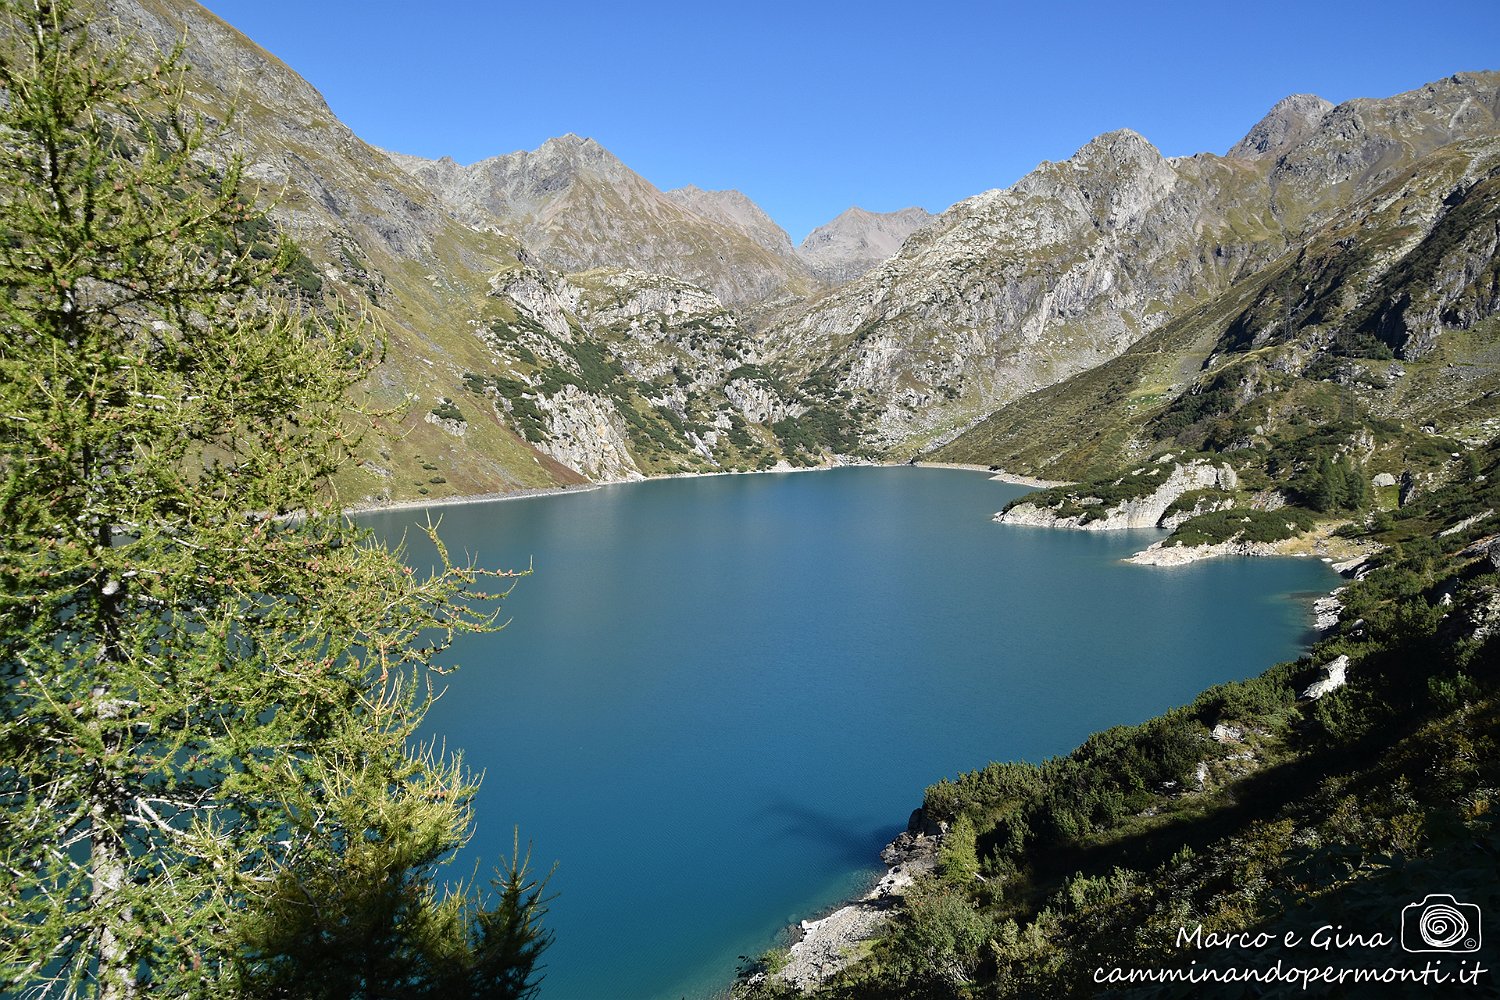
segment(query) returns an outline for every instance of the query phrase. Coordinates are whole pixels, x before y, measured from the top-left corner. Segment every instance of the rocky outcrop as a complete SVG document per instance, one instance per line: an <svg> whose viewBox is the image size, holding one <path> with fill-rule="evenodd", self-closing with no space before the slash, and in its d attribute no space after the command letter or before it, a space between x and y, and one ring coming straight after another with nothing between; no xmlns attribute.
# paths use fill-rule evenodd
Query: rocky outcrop
<svg viewBox="0 0 1500 1000"><path fill-rule="evenodd" d="M1313 682L1301 694L1301 698L1309 700L1318 700L1347 684L1347 671L1351 661L1349 656L1341 655L1322 666L1325 676Z"/></svg>
<svg viewBox="0 0 1500 1000"><path fill-rule="evenodd" d="M725 396L750 423L769 424L785 418L791 413L789 406L772 385L762 380L751 378L737 378L725 383L724 390Z"/></svg>
<svg viewBox="0 0 1500 1000"><path fill-rule="evenodd" d="M1314 601L1313 608L1314 621L1313 626L1314 630L1320 633L1328 632L1337 626L1344 607L1341 596L1346 588L1341 587L1335 589L1327 595Z"/></svg>
<svg viewBox="0 0 1500 1000"><path fill-rule="evenodd" d="M548 437L538 447L561 463L582 473L595 482L607 482L642 478L627 444L624 421L609 401L583 391L575 386L565 384L555 396L538 396L536 404L546 417Z"/></svg>
<svg viewBox="0 0 1500 1000"><path fill-rule="evenodd" d="M1487 510L1464 518L1448 528L1439 531L1437 537L1448 537L1462 532L1473 526L1494 516L1495 510Z"/></svg>
<svg viewBox="0 0 1500 1000"><path fill-rule="evenodd" d="M1097 531L1162 527L1169 509L1188 491L1204 489L1235 490L1239 479L1229 465L1214 465L1200 460L1185 464L1175 463L1163 481L1148 493L1108 505L1098 498L1081 493L1049 506L1022 500L995 515L994 520L1002 524L1068 528ZM1085 508L1081 513L1063 513L1080 507Z"/></svg>
<svg viewBox="0 0 1500 1000"><path fill-rule="evenodd" d="M1193 518L1209 513L1232 509L1236 503L1233 497L1225 495L1207 495L1196 499L1191 508L1174 503L1158 521L1156 526L1166 530L1174 531Z"/></svg>
<svg viewBox="0 0 1500 1000"><path fill-rule="evenodd" d="M573 307L582 321L593 327L609 327L634 323L638 327L651 325L645 320L658 319L667 326L696 321L705 326L725 330L737 327L737 322L720 300L700 287L662 275L626 269L608 269L569 276L563 283L569 289Z"/></svg>
<svg viewBox="0 0 1500 1000"><path fill-rule="evenodd" d="M1181 566L1206 559L1230 556L1261 557L1292 555L1288 542L1256 542L1234 539L1218 543L1195 546L1175 545L1167 544L1169 540L1160 541L1123 560L1131 564L1162 567Z"/></svg>
<svg viewBox="0 0 1500 1000"><path fill-rule="evenodd" d="M451 436L462 438L467 434L468 426L466 420L443 417L433 412L429 412L423 416L426 423L435 425ZM443 400L444 404L452 401Z"/></svg>
<svg viewBox="0 0 1500 1000"><path fill-rule="evenodd" d="M552 277L532 266L519 263L517 266L497 273L489 279L489 292L493 296L507 300L521 313L552 336L564 341L572 340L572 327L568 321L569 304Z"/></svg>
<svg viewBox="0 0 1500 1000"><path fill-rule="evenodd" d="M1471 640L1476 643L1483 643L1500 634L1500 589L1493 586L1479 586L1469 595L1460 607L1455 609L1444 623L1443 629L1445 634Z"/></svg>

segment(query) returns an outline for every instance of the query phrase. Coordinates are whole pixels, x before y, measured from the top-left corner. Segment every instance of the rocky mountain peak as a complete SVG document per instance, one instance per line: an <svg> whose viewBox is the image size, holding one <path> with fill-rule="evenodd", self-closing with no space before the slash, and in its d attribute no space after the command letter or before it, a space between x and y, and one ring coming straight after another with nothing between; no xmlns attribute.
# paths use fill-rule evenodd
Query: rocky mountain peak
<svg viewBox="0 0 1500 1000"><path fill-rule="evenodd" d="M1294 146L1313 130L1335 106L1330 102L1313 94L1294 94L1279 101L1226 155L1233 158L1252 159L1276 155Z"/></svg>
<svg viewBox="0 0 1500 1000"><path fill-rule="evenodd" d="M734 227L768 250L789 258L795 254L789 235L778 225L751 199L737 190L704 190L692 184L665 192L667 198L714 222Z"/></svg>
<svg viewBox="0 0 1500 1000"><path fill-rule="evenodd" d="M1091 140L1078 150L1067 162L1075 173L1100 176L1107 178L1122 174L1158 174L1172 171L1166 159L1152 143L1133 129L1123 128L1104 133Z"/></svg>
<svg viewBox="0 0 1500 1000"><path fill-rule="evenodd" d="M445 170L439 161L397 156L395 162L435 192L462 220L479 229L496 228L515 236L541 261L563 272L622 267L666 275L701 286L731 304L754 303L806 287L810 280L803 265L789 251L789 240L765 214L739 192L694 192L669 197L593 139L569 134L547 140L538 149L497 156L466 167Z"/></svg>
<svg viewBox="0 0 1500 1000"><path fill-rule="evenodd" d="M571 132L560 136L547 139L529 157L539 159L563 159L585 167L603 167L611 170L617 165L623 166L622 162L592 137L583 137Z"/></svg>
<svg viewBox="0 0 1500 1000"><path fill-rule="evenodd" d="M875 213L852 205L833 220L812 231L797 252L818 277L831 282L847 281L860 276L897 253L908 236L928 225L935 217L922 208L911 207L888 213Z"/></svg>
<svg viewBox="0 0 1500 1000"><path fill-rule="evenodd" d="M1071 206L1071 212L1112 230L1139 226L1153 207L1173 189L1179 179L1172 165L1153 144L1132 129L1119 129L1095 137L1062 164L1043 163L1016 183L1011 190L1014 195L1056 207ZM991 206L1011 203L1007 192L999 192Z"/></svg>
<svg viewBox="0 0 1500 1000"><path fill-rule="evenodd" d="M633 180L645 183L621 161L593 139L570 134L548 139L534 151L521 151L481 161L469 169L478 174L489 174L520 196L541 197L563 189L582 177L591 177L610 184L628 183Z"/></svg>

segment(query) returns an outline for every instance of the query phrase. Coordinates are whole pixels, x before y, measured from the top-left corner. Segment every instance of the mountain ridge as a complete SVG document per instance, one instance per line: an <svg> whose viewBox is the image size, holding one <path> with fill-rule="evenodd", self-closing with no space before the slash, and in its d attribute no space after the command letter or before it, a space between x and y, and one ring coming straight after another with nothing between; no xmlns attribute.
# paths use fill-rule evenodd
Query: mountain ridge
<svg viewBox="0 0 1500 1000"><path fill-rule="evenodd" d="M660 191L593 140L572 134L469 165L374 151L336 121L314 89L200 8L175 0L112 0L126 25L162 42L187 30L194 57L217 80L264 79L255 91L238 82L250 173L272 190L291 184L274 217L306 243L325 280L371 299L403 345L379 387L448 412L483 385L480 417L458 438L425 421L416 436L470 473L395 487L392 467L412 464L396 454L369 464L388 475L361 489L489 492L523 469L517 486L549 485L559 473L545 461L583 464L572 474L594 479L749 462L828 462L843 456L908 458L959 436L1009 403L1099 365L1258 272L1422 155L1460 138L1492 136L1500 109L1494 73L1460 73L1391 98L1355 100L1336 106L1307 94L1279 100L1225 156L1164 157L1146 138L1127 128L1096 137L1063 163L1043 163L1009 188L980 192L940 213L847 211L830 223L902 221L910 231L896 233L840 285L825 285L769 217L740 192ZM709 342L738 366L708 368L724 378L737 371L742 410L689 372ZM589 388L576 352L597 350L625 368ZM604 427L618 418L606 461L593 444L563 447L587 424ZM577 310L604 290L631 307L594 311L614 318L596 329ZM649 441L666 449L652 458L634 452ZM640 383L623 395L618 378Z"/></svg>
<svg viewBox="0 0 1500 1000"><path fill-rule="evenodd" d="M478 228L491 227L511 232L551 265L565 273L615 265L667 275L703 286L729 305L747 305L784 294L805 294L812 280L798 260L771 247L738 216L725 226L722 200L694 199L709 215L656 188L593 139L570 135L549 139L535 150L511 152L465 166L396 154L394 162L435 193L463 220Z"/></svg>
<svg viewBox="0 0 1500 1000"><path fill-rule="evenodd" d="M1460 74L1386 99L1360 99L1331 108L1303 132L1284 130L1293 144L1275 157L1199 155L1167 159L1139 134L1125 128L1095 138L1062 164L1044 163L1009 188L987 191L959 202L909 238L895 257L769 328L767 339L798 372L816 372L866 399L873 413L861 435L872 447L906 455L953 434L1002 405L1100 363L1265 264L1422 156L1453 141L1494 136L1500 73ZM1236 148L1253 149L1266 129L1264 118Z"/></svg>

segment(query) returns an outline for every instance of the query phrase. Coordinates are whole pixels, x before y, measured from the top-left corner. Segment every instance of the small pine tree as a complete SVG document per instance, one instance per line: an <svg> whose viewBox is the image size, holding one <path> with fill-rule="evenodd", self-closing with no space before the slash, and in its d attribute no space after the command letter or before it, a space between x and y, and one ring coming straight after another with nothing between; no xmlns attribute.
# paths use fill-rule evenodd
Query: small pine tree
<svg viewBox="0 0 1500 1000"><path fill-rule="evenodd" d="M1369 506L1371 498L1371 487L1370 478L1363 464L1359 462L1352 462L1344 478L1345 484L1344 506L1353 511L1360 511Z"/></svg>
<svg viewBox="0 0 1500 1000"><path fill-rule="evenodd" d="M1313 481L1313 487L1311 501L1315 509L1325 513L1337 510L1343 502L1345 491L1345 478L1339 467L1331 458L1324 456L1319 462Z"/></svg>
<svg viewBox="0 0 1500 1000"><path fill-rule="evenodd" d="M977 832L973 820L966 814L962 814L954 821L945 838L938 856L938 871L943 880L957 886L967 885L979 875L979 863L977 855Z"/></svg>

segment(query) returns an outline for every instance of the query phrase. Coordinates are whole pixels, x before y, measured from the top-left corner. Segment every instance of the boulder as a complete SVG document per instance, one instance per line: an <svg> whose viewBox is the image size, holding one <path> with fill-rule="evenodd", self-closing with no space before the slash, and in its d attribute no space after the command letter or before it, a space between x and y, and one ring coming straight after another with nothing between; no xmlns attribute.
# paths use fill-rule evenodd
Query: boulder
<svg viewBox="0 0 1500 1000"><path fill-rule="evenodd" d="M1341 655L1335 659L1324 665L1325 677L1308 686L1300 696L1305 699L1318 700L1347 684L1347 670L1351 659L1346 655Z"/></svg>

